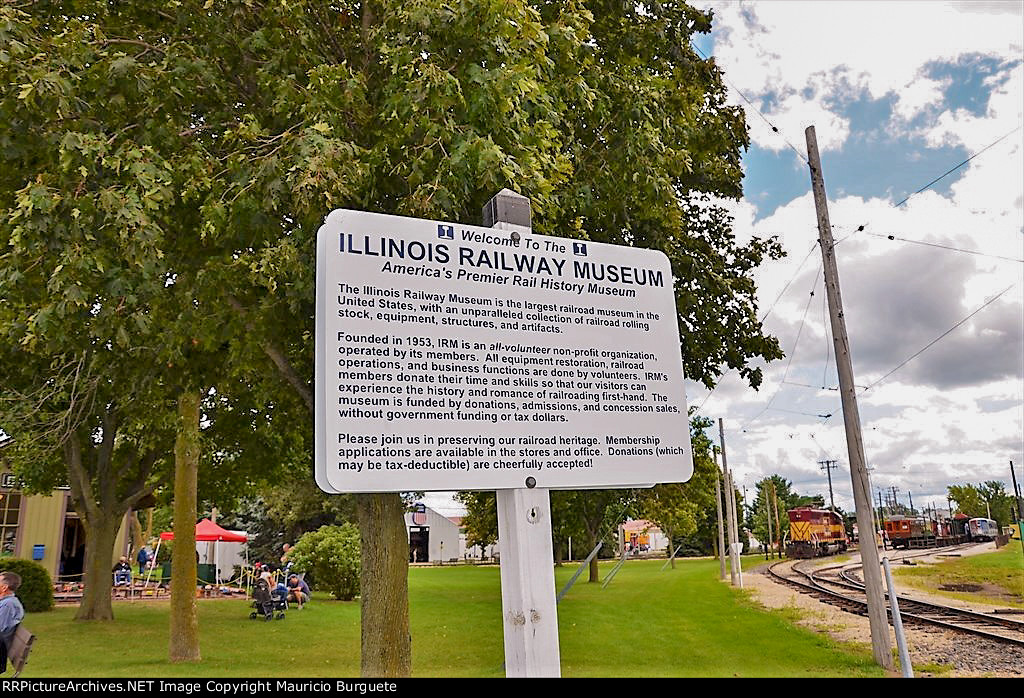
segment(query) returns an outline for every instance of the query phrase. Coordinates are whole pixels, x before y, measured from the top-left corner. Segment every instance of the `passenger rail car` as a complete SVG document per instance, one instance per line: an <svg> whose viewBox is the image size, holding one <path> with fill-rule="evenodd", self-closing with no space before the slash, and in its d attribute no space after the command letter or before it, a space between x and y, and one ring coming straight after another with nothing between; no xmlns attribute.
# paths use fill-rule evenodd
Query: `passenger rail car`
<svg viewBox="0 0 1024 698"><path fill-rule="evenodd" d="M967 535L971 541L993 541L998 534L998 526L994 520L983 518L971 518L967 524Z"/></svg>
<svg viewBox="0 0 1024 698"><path fill-rule="evenodd" d="M790 523L789 542L787 548L787 555L796 558L809 558L827 555L847 550L848 540L842 518L832 511L807 507L798 507L787 512Z"/></svg>

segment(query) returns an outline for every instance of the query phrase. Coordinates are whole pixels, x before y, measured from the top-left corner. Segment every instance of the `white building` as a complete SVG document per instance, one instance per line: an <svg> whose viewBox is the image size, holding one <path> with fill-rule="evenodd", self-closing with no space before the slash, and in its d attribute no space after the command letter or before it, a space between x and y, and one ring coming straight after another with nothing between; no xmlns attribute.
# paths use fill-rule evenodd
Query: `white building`
<svg viewBox="0 0 1024 698"><path fill-rule="evenodd" d="M436 511L418 502L412 512L405 513L405 521L409 543L409 562L453 562L461 559L462 547L458 525Z"/></svg>

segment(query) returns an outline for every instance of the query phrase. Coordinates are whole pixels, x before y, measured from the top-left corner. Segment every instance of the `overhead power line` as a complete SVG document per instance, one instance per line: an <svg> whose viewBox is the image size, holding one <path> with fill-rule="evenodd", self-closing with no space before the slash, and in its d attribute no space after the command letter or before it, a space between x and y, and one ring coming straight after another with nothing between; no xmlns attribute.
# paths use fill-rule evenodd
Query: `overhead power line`
<svg viewBox="0 0 1024 698"><path fill-rule="evenodd" d="M814 280L797 333L792 350L789 354L782 380L769 400L764 408L754 417L746 422L741 428L741 431L745 430L745 427L757 420L763 413L769 409L786 381L790 367L798 345L807 316L817 285L821 269L820 263L818 270L815 274Z"/></svg>
<svg viewBox="0 0 1024 698"><path fill-rule="evenodd" d="M998 255L991 254L935 243L898 237L894 234L874 233L868 232L867 234L875 237L938 248L980 256L1020 263L1024 263L1024 259L1020 259Z"/></svg>
<svg viewBox="0 0 1024 698"><path fill-rule="evenodd" d="M769 308L759 320L762 324L769 317L785 293L801 271L804 265L811 256L818 244L816 239L811 247L792 275ZM700 405L695 409L694 413L699 414L705 405L722 381L731 371L731 370L723 374L702 401Z"/></svg>
<svg viewBox="0 0 1024 698"><path fill-rule="evenodd" d="M896 209L905 203L914 196L926 190L936 183L955 171L1017 131L1021 129L1020 124L1016 128L1005 134L955 166L905 198L898 203L894 205Z"/></svg>
<svg viewBox="0 0 1024 698"><path fill-rule="evenodd" d="M741 97L762 119L771 128L772 132L778 134L789 147L792 150L806 163L808 162L806 155L791 143L780 130L777 126L770 121L767 117L732 81L725 77L724 70L722 76L726 83L730 85ZM691 41L692 48L705 60L711 58L707 55Z"/></svg>
<svg viewBox="0 0 1024 698"><path fill-rule="evenodd" d="M773 407L768 407L767 410L776 411L818 418L826 419L832 416L832 413L824 414L805 412Z"/></svg>
<svg viewBox="0 0 1024 698"><path fill-rule="evenodd" d="M926 345L880 378L872 383L862 390L862 393L872 388L894 373L948 335L954 331L1018 284L1013 284L1002 291L987 301L982 305Z"/></svg>
<svg viewBox="0 0 1024 698"><path fill-rule="evenodd" d="M919 189L892 206L897 209L904 204L912 197L926 190L950 174L954 172L999 143L1014 133L1020 130L1023 126L1019 125L1016 128L1001 136L983 148ZM858 226L855 231L836 242L836 246L853 235L864 230L868 224L865 223Z"/></svg>

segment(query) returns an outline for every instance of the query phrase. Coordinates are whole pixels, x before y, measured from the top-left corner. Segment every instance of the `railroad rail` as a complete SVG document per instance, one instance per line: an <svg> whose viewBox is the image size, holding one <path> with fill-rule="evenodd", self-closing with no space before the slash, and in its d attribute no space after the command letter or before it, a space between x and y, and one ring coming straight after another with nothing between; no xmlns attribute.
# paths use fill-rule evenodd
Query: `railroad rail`
<svg viewBox="0 0 1024 698"><path fill-rule="evenodd" d="M1011 619L928 602L920 601L897 595L903 622L940 627L947 630L980 636L994 641L1024 647L1024 622ZM867 616L867 605L863 584L851 574L853 569L844 564L815 570L807 570L807 563L794 563L791 568L792 575L786 575L780 570L788 560L769 566L769 572L773 578L851 613ZM823 575L839 570L838 579L828 579ZM891 608L886 608L891 622ZM837 592L833 586L842 590Z"/></svg>

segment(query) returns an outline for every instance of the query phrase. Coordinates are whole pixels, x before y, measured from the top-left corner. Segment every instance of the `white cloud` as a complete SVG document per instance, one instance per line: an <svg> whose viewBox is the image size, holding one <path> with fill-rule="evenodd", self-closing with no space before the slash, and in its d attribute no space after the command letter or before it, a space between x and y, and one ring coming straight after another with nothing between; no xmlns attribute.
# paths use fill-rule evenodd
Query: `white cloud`
<svg viewBox="0 0 1024 698"><path fill-rule="evenodd" d="M927 502L944 505L947 484L1008 479L1008 461L1024 462L1024 352L1024 269L1019 263L902 241L909 240L1018 259L1024 256L1024 140L1019 131L963 167L946 194L927 189L896 209L891 198L830 194L830 215L835 231L841 279L858 385L875 381L1008 286L1014 289L859 398L865 450L874 486L896 486L918 506ZM763 110L792 145L804 151L804 126L815 123L822 151L836 150L850 139L851 119L842 106L865 94L874 99L895 96L893 121L871 125L875 129L920 137L926 147L960 146L972 155L1024 121L1024 66L1000 75L981 116L944 104L943 82L926 77L926 66L975 54L1019 61L1024 43L1020 3L715 2L715 57L728 79ZM789 256L758 271L760 315L773 308L765 326L790 353L802 321L801 339L792 358L768 365L761 392L751 391L734 372L727 374L713 393L688 382L686 399L706 416L724 418L729 461L740 483L752 488L757 479L776 472L794 481L797 491L827 496L827 479L816 463L825 457L839 459L842 468L832 473L837 505L853 509L844 427L837 392L780 383L789 363L787 382L836 386L834 351L825 371L826 337L814 203L808 191L759 219L756 201L722 202L734 214L736 235L742 242L754 235L777 234ZM778 153L790 147L748 108L748 122L755 144ZM1011 372L979 370L971 381L968 363L1004 359ZM817 293L808 307L808 294L818 276ZM912 190L928 182L906 182ZM832 414L826 421L812 415Z"/></svg>
<svg viewBox="0 0 1024 698"><path fill-rule="evenodd" d="M781 129L783 136L802 148L803 126L845 120L834 108L827 117L820 114L822 98L851 96L865 90L873 100L895 94L897 114L906 122L941 100L940 82L924 77L925 66L936 61L953 61L967 54L980 54L1010 60L1019 60L1024 42L1020 21L1007 21L1007 15L981 11L970 5L929 2L841 3L774 2L704 2L697 5L715 10L714 53L728 80L754 102L772 94L786 106L762 110ZM760 126L751 129L755 144L779 151L779 136ZM790 114L804 115L797 129ZM761 119L748 109L749 123ZM821 149L835 147L830 139Z"/></svg>

